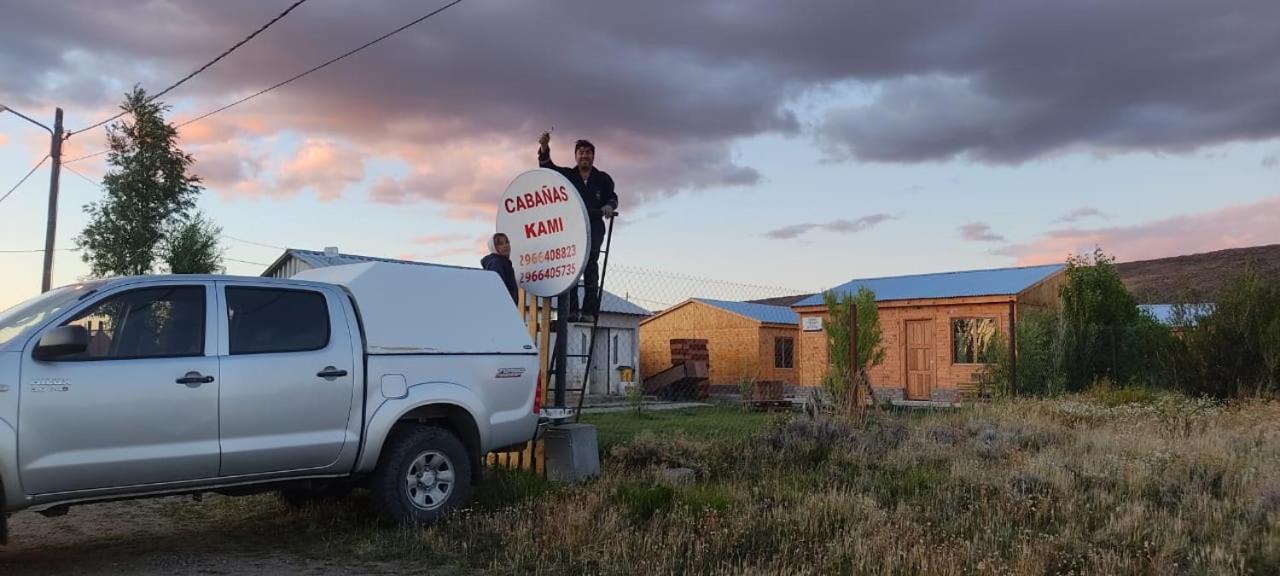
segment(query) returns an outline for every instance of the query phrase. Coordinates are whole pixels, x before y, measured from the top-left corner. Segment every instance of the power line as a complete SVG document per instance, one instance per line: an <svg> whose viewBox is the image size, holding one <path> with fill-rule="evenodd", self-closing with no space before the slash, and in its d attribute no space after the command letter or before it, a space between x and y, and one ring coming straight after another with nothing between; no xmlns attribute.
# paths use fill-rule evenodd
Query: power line
<svg viewBox="0 0 1280 576"><path fill-rule="evenodd" d="M148 102L156 100L212 66L269 28L307 0L297 0L282 12L263 25L258 29L220 54L215 58L163 90L149 97ZM67 138L72 135L99 127L122 117L127 113L123 111L115 115L83 129L67 133Z"/></svg>
<svg viewBox="0 0 1280 576"><path fill-rule="evenodd" d="M82 156L69 160L63 162L63 166L68 164L77 162L105 154L111 151L109 149L105 149L94 153Z"/></svg>
<svg viewBox="0 0 1280 576"><path fill-rule="evenodd" d="M100 182L97 182L93 180L72 168L68 166L62 166L75 175L98 188L105 191L105 189Z"/></svg>
<svg viewBox="0 0 1280 576"><path fill-rule="evenodd" d="M50 158L50 157L47 153L39 162L10 189L2 196L0 196L0 202L2 202L17 189L35 172L42 166L44 162Z"/></svg>
<svg viewBox="0 0 1280 576"><path fill-rule="evenodd" d="M277 89L357 53L446 10L462 2L464 0L453 0L453 1L431 12L341 55L267 88L177 125L180 128L199 121Z"/></svg>
<svg viewBox="0 0 1280 576"><path fill-rule="evenodd" d="M34 249L30 250L0 250L0 254L15 254L38 253L42 253L46 251L43 249ZM69 248L64 248L60 249L54 249L54 251L58 251L71 252L76 251L79 249Z"/></svg>
<svg viewBox="0 0 1280 576"><path fill-rule="evenodd" d="M453 0L453 1L429 13L350 51L292 77L267 88L196 117L175 126L181 128L219 113L265 94L299 79L361 51L427 19L434 16L463 1L464 0ZM110 151L102 150L97 152L70 160L63 163L65 165L101 155Z"/></svg>
<svg viewBox="0 0 1280 576"><path fill-rule="evenodd" d="M249 244L253 244L253 246L260 246L266 248L274 248L274 250L287 250L289 249L282 246L275 246L275 244L268 244L260 242L247 241L247 239L239 238L232 236L229 234L221 234L221 237L229 239L229 241L234 241ZM250 262L250 264L255 264L255 262Z"/></svg>
<svg viewBox="0 0 1280 576"><path fill-rule="evenodd" d="M236 258L223 257L222 259L227 261L240 263L245 264L261 266L269 266L269 264L262 263L243 260L235 259Z"/></svg>

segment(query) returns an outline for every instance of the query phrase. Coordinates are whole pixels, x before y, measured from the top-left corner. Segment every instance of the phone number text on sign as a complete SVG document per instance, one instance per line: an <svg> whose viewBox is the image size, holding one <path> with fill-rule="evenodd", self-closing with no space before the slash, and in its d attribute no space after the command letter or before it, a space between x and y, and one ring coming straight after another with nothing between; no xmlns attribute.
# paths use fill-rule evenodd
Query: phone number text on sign
<svg viewBox="0 0 1280 576"><path fill-rule="evenodd" d="M571 245L540 252L520 255L519 259L521 266L535 265L542 263L571 258L577 255L577 246Z"/></svg>
<svg viewBox="0 0 1280 576"><path fill-rule="evenodd" d="M549 268L523 272L521 276L518 280L519 283L530 283L566 277L571 277L576 276L577 268L576 264L567 264Z"/></svg>
<svg viewBox="0 0 1280 576"><path fill-rule="evenodd" d="M511 258L518 285L529 293L542 297L558 296L573 287L585 267L590 245L590 228L584 203L572 184L558 172L539 168L522 173L513 180L500 201L497 213L497 231L506 234L511 244Z"/></svg>

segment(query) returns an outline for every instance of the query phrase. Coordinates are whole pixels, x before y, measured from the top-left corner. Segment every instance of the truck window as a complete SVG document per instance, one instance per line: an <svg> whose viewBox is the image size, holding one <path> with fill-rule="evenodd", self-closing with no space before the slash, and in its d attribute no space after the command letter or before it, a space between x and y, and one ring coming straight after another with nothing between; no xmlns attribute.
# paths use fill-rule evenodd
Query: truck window
<svg viewBox="0 0 1280 576"><path fill-rule="evenodd" d="M194 356L204 355L206 289L201 286L165 286L133 290L107 297L76 316L65 324L84 326L90 335L90 345L84 353L58 358L59 361L131 359Z"/></svg>
<svg viewBox="0 0 1280 576"><path fill-rule="evenodd" d="M330 335L329 314L324 295L320 293L306 290L247 287L228 287L226 291L229 331L229 350L232 355L311 351L326 348Z"/></svg>

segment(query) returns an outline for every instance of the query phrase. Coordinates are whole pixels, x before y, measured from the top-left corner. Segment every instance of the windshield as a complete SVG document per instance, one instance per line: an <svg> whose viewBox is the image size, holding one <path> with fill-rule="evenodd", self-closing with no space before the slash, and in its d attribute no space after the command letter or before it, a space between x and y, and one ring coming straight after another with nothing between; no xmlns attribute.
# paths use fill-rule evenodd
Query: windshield
<svg viewBox="0 0 1280 576"><path fill-rule="evenodd" d="M0 348L21 337L30 329L78 302L81 297L96 289L99 283L62 286L0 312Z"/></svg>

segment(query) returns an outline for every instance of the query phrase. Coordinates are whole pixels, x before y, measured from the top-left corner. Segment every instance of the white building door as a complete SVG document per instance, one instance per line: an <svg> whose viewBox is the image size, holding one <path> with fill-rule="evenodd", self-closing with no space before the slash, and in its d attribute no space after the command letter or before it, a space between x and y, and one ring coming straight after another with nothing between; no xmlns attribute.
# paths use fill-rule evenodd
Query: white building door
<svg viewBox="0 0 1280 576"><path fill-rule="evenodd" d="M591 379L589 393L594 394L604 394L609 392L610 375L609 371L610 367L609 363L610 337L612 330L601 327L596 330L595 339L593 347L591 367ZM589 327L585 332L590 333Z"/></svg>
<svg viewBox="0 0 1280 576"><path fill-rule="evenodd" d="M623 393L625 384L620 379L621 375L618 369L621 365L631 367L631 377L634 384L638 379L638 367L635 362L634 345L634 331L623 329L611 330L610 339L611 348L610 353L609 371L612 384L610 389L615 393Z"/></svg>

